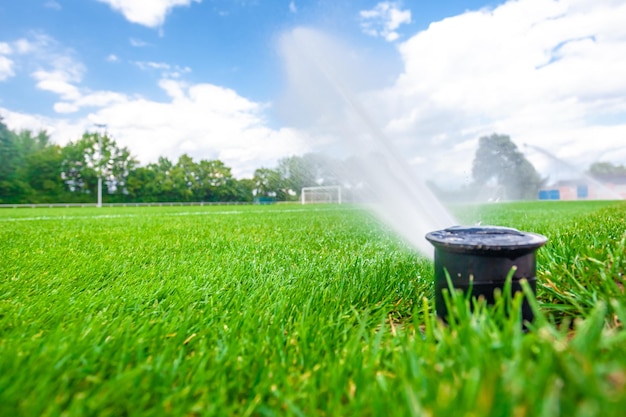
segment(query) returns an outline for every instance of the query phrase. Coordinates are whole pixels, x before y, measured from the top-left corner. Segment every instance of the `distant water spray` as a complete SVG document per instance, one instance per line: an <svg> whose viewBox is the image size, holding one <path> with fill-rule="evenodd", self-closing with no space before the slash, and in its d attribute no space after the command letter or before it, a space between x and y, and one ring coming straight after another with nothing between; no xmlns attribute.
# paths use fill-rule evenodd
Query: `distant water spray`
<svg viewBox="0 0 626 417"><path fill-rule="evenodd" d="M623 199L621 195L613 190L612 190L586 173L578 167L556 156L543 148L534 145L524 144L525 147L536 151L547 157L558 165L564 167L573 175L579 176L571 179L581 179L589 184L594 186L598 193L597 198L602 198L619 200Z"/></svg>
<svg viewBox="0 0 626 417"><path fill-rule="evenodd" d="M337 41L315 30L300 28L283 35L280 45L289 81L289 92L293 95L289 107L294 117L314 124L320 136L341 138L341 147L352 157L350 167L342 175L344 180L353 184L361 184L366 194L365 202L379 218L410 244L426 256L432 257L432 246L424 239L425 233L454 225L458 223L406 161L378 126L354 93L353 86L356 80L367 68L350 69L350 65L344 65L351 52L340 47ZM337 144L330 140L324 146L337 149Z"/></svg>

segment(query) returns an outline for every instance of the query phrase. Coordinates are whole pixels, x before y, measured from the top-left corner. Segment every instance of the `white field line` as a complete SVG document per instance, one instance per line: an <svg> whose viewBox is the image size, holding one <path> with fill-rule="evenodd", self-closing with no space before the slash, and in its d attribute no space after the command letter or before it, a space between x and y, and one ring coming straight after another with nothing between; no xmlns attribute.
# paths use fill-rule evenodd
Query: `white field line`
<svg viewBox="0 0 626 417"><path fill-rule="evenodd" d="M243 211L239 210L223 211L204 211L165 213L120 214L93 215L89 216L85 215L81 216L44 216L22 217L10 217L4 218L0 217L0 222L42 221L53 220L70 220L93 219L114 219L123 218L146 217L164 217L187 216L234 215L249 213L252 214L277 213L312 212L350 210L354 210L354 207L345 207L329 209L280 209L256 211Z"/></svg>
<svg viewBox="0 0 626 417"><path fill-rule="evenodd" d="M84 219L115 218L119 218L136 217L139 215L133 214L126 214L124 215L105 215L83 216L42 216L26 217L0 218L0 222L9 222L32 221L59 220L71 220Z"/></svg>
<svg viewBox="0 0 626 417"><path fill-rule="evenodd" d="M220 214L241 214L248 213L253 214L276 213L282 213L305 212L319 212L323 211L325 212L334 211L351 210L355 209L352 207L341 207L343 208L321 209L271 209L259 211L228 211L214 212L210 211L202 212L187 212L169 213L159 214L165 216L186 216Z"/></svg>

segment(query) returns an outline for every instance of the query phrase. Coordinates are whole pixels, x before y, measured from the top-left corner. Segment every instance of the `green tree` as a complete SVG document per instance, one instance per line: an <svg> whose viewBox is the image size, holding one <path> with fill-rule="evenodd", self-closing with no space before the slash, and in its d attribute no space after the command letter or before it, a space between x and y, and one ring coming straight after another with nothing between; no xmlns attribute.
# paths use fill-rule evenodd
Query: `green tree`
<svg viewBox="0 0 626 417"><path fill-rule="evenodd" d="M196 185L196 195L198 200L203 201L217 202L224 201L232 201L236 200L237 196L236 182L231 173L231 168L227 167L221 160L201 160L198 165L198 177Z"/></svg>
<svg viewBox="0 0 626 417"><path fill-rule="evenodd" d="M610 162L596 162L591 164L588 170L588 173L595 178L603 179L603 178L615 176L626 176L626 166L614 164Z"/></svg>
<svg viewBox="0 0 626 417"><path fill-rule="evenodd" d="M52 144L47 133L42 131L35 135L30 131L26 130L16 133L10 130L0 121L0 181L0 201L7 203L30 203L59 201L63 194L63 185L60 177L61 157L61 148L57 145Z"/></svg>
<svg viewBox="0 0 626 417"><path fill-rule="evenodd" d="M98 177L103 178L104 194L116 195L120 196L127 193L126 183L131 171L139 164L131 155L129 150L125 147L121 147L109 136L96 133L84 133L81 139L70 143L63 148L62 178L70 191L77 194L82 201L86 199L79 196L89 194L94 195L97 190Z"/></svg>
<svg viewBox="0 0 626 417"><path fill-rule="evenodd" d="M21 164L22 155L20 154L16 134L6 126L0 117L0 203L15 203L20 202L27 190L27 185L19 178L18 169Z"/></svg>
<svg viewBox="0 0 626 417"><path fill-rule="evenodd" d="M252 202L254 197L255 181L251 178L243 178L245 179L235 180L236 194L237 196L235 201L246 202Z"/></svg>
<svg viewBox="0 0 626 417"><path fill-rule="evenodd" d="M280 175L282 191L288 196L292 196L295 199L299 198L302 187L321 185L334 185L338 183L335 166L337 162L323 154L319 153L307 153L301 157L299 156L292 156L279 160L277 170Z"/></svg>
<svg viewBox="0 0 626 417"><path fill-rule="evenodd" d="M149 165L146 167L137 167L130 171L126 183L126 191L127 189L126 201L131 202L154 202L159 201L160 188L160 184L157 180L158 172Z"/></svg>
<svg viewBox="0 0 626 417"><path fill-rule="evenodd" d="M503 187L507 198L512 200L527 199L536 199L538 191L544 182L533 166L507 135L493 134L479 138L479 145L473 162L472 173L475 183L482 186L495 179L498 185Z"/></svg>
<svg viewBox="0 0 626 417"><path fill-rule="evenodd" d="M307 160L299 156L292 156L283 158L278 161L277 171L280 177L280 187L285 195L293 195L294 197L298 195L303 187L315 184L315 175L314 171Z"/></svg>
<svg viewBox="0 0 626 417"><path fill-rule="evenodd" d="M260 168L255 170L253 179L254 185L253 194L258 197L260 196L267 197L265 196L274 197L280 201L284 201L286 196L281 183L281 175L277 170L266 168Z"/></svg>
<svg viewBox="0 0 626 417"><path fill-rule="evenodd" d="M189 155L184 154L179 157L177 162L169 171L168 177L171 181L172 187L172 194L175 201L189 202L194 200L194 193L198 187L198 166Z"/></svg>
<svg viewBox="0 0 626 417"><path fill-rule="evenodd" d="M26 200L32 203L49 203L62 201L65 197L65 191L61 177L63 157L62 148L58 145L52 144L49 137L46 132L40 132L34 137L30 131L23 131L18 136L24 155L23 164L18 170L19 176L28 186L28 193Z"/></svg>
<svg viewBox="0 0 626 417"><path fill-rule="evenodd" d="M175 164L166 157L159 157L158 162L148 165L147 168L155 172L155 178L153 183L149 183L146 185L149 189L149 193L155 197L156 201L178 201L178 196L175 190L174 183L171 177L171 172Z"/></svg>

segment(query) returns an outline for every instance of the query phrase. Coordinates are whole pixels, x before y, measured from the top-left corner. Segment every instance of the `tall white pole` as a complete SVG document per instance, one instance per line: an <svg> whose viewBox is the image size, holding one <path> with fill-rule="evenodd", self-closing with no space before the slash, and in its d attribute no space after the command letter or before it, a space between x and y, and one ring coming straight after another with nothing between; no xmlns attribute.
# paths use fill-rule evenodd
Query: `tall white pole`
<svg viewBox="0 0 626 417"><path fill-rule="evenodd" d="M102 179L100 176L98 179L98 196L97 207L102 207Z"/></svg>
<svg viewBox="0 0 626 417"><path fill-rule="evenodd" d="M99 152L100 156L99 161L98 178L97 207L102 207L102 161L103 157L102 144L102 132L98 133L99 143ZM106 131L106 124L95 124L96 127L102 129L103 127Z"/></svg>

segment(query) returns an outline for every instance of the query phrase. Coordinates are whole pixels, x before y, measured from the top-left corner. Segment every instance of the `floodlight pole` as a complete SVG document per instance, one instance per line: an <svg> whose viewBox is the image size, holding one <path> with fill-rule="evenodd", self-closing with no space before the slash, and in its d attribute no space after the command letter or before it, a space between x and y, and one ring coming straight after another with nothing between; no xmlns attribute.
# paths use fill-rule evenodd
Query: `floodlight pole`
<svg viewBox="0 0 626 417"><path fill-rule="evenodd" d="M98 134L99 142L99 150L100 156L99 161L100 165L98 171L98 179L97 206L98 208L102 207L102 161L103 157L102 146L102 133ZM102 129L106 132L107 124L94 124L97 128Z"/></svg>
<svg viewBox="0 0 626 417"><path fill-rule="evenodd" d="M100 176L98 179L98 197L97 206L98 208L102 207L102 179Z"/></svg>

